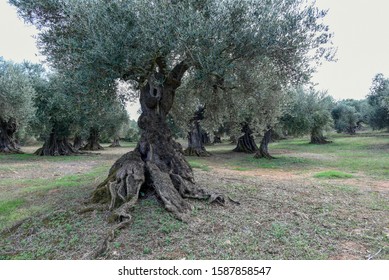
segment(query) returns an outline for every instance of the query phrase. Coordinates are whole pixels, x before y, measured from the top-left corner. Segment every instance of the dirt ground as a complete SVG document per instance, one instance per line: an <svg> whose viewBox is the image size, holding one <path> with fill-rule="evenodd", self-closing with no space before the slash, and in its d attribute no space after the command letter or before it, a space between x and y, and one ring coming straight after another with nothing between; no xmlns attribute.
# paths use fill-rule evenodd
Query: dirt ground
<svg viewBox="0 0 389 280"><path fill-rule="evenodd" d="M389 259L389 181L361 174L355 178L334 180L320 179L312 177L319 169L310 170L261 168L240 170L228 162L237 162L248 155L237 153L215 151L211 157L203 159L189 158L194 161L200 160L208 169L194 168L195 178L199 184L224 194L234 201L239 201L239 205L230 201L225 207L192 200L193 209L190 222L186 224L175 220L154 198L142 199L132 214L133 220L130 226L116 233L114 238L110 239L99 259ZM79 211L86 208L85 200L107 173L111 164L129 148L108 148L98 153L62 161L43 158L32 158L26 161L8 157L0 163L0 194L11 199L23 197L25 204L19 208L23 222L14 227L7 226L1 233L0 259L87 259L91 252L100 246L109 229L115 226L107 220L109 212L103 209L83 213ZM79 184L63 187L59 183L45 189L25 191L39 179L43 185L49 182L60 182L70 176ZM287 150L278 150L273 154L318 160L329 156L310 153L298 153ZM32 152L36 147L29 147L25 152Z"/></svg>

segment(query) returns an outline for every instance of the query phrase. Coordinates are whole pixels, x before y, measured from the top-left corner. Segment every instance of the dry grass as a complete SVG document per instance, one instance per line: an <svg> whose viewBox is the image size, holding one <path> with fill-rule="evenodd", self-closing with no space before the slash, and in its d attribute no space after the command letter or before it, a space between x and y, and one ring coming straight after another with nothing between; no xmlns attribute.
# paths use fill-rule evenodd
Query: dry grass
<svg viewBox="0 0 389 280"><path fill-rule="evenodd" d="M177 221L152 198L141 200L132 214L134 218L130 227L119 232L101 258L106 259L367 259L372 256L376 259L389 259L389 188L385 188L385 180L363 170L352 170L357 176L351 179L320 179L313 177L317 172L328 170L336 164L328 162L329 158L341 161L347 160L342 155L326 153L323 146L317 151L310 146L305 149L299 142L285 144L281 142L270 147L279 159L271 162L251 160L251 155L231 153L232 146L223 144L209 147L214 156L204 159L190 158L198 183L212 189L222 192L239 201L240 205L230 203L225 207L210 205L202 201L190 201L194 207L190 222L186 224ZM27 156L20 158L13 156L0 158L0 219L2 230L22 219L27 219L12 231L2 233L0 247L0 259L81 259L100 243L108 227L113 226L107 222L108 211L94 211L78 215L78 210L84 207L83 201L105 175L113 161L129 148L106 149L100 155L50 159ZM379 153L389 153L389 146L381 144ZM359 151L366 150L372 147L362 146Z"/></svg>

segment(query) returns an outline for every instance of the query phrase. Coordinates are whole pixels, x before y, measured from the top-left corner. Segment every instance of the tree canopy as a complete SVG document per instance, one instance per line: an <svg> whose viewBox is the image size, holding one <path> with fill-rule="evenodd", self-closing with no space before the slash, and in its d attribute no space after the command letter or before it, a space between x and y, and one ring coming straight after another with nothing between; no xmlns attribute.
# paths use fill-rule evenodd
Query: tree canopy
<svg viewBox="0 0 389 280"><path fill-rule="evenodd" d="M39 46L54 67L81 70L85 81L101 84L113 79L119 78L144 83L156 69L165 73L179 63L184 63L194 71L194 75L201 80L208 79L213 80L222 76L227 83L238 63L254 60L264 66L269 65L275 68L280 75L289 80L300 81L308 78L312 70L312 62L322 57L331 57L332 51L325 47L331 36L327 27L320 22L325 14L308 1L299 0L291 1L280 0L264 1L249 0L235 1L200 0L194 1L175 1L163 0L149 1L133 0L123 1L119 0L109 1L99 0L76 1L62 0L58 1L40 0L36 1L13 0L9 1L18 7L20 15L40 28Z"/></svg>

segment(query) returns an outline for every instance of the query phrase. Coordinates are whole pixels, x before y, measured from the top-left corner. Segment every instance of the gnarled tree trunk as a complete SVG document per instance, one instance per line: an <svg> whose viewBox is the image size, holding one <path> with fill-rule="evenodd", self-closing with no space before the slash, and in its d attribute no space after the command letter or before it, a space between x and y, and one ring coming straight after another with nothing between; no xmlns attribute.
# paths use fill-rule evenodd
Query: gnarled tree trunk
<svg viewBox="0 0 389 280"><path fill-rule="evenodd" d="M104 148L100 145L99 140L99 133L98 129L94 128L91 128L90 131L89 138L87 139L87 143L83 148L82 146L82 150L87 150L92 151L103 150Z"/></svg>
<svg viewBox="0 0 389 280"><path fill-rule="evenodd" d="M258 148L256 144L252 135L253 131L252 131L247 123L243 123L245 124L242 124L242 130L240 130L244 133L240 138L239 136L238 142L236 148L232 151L238 152L251 153L255 153L258 149Z"/></svg>
<svg viewBox="0 0 389 280"><path fill-rule="evenodd" d="M323 135L320 129L312 129L311 132L311 139L310 144L327 144L332 142L327 140L326 139Z"/></svg>
<svg viewBox="0 0 389 280"><path fill-rule="evenodd" d="M254 158L261 158L272 159L276 159L272 156L271 156L268 150L268 144L271 142L272 138L272 129L268 129L265 133L261 141L260 146L258 150L254 156Z"/></svg>
<svg viewBox="0 0 389 280"><path fill-rule="evenodd" d="M188 146L186 150L185 148L184 155L189 156L196 156L203 157L210 156L210 153L207 152L204 146L205 137L205 133L202 129L200 123L200 122L204 117L204 113L205 107L201 107L195 112L195 116L191 119L190 124L190 130L188 133Z"/></svg>
<svg viewBox="0 0 389 280"><path fill-rule="evenodd" d="M34 154L42 156L61 156L78 154L78 151L75 149L73 147L68 141L66 137L62 136L57 132L58 130L54 128L53 129L49 136L45 141L43 147L39 148Z"/></svg>
<svg viewBox="0 0 389 280"><path fill-rule="evenodd" d="M81 137L80 135L76 134L74 139L73 142L73 147L76 151L77 150L81 149L82 146L84 146L84 142Z"/></svg>
<svg viewBox="0 0 389 280"><path fill-rule="evenodd" d="M210 156L210 153L206 151L205 147L204 146L204 140L203 136L204 132L202 131L199 123L195 122L192 127L192 129L188 134L188 147L184 150L184 155L189 156L196 156L203 157Z"/></svg>
<svg viewBox="0 0 389 280"><path fill-rule="evenodd" d="M120 140L119 137L114 137L114 139L112 143L109 147L121 147L119 140Z"/></svg>
<svg viewBox="0 0 389 280"><path fill-rule="evenodd" d="M120 157L111 168L107 179L97 187L93 195L92 201L110 201L110 207L113 211L113 217L120 221L130 217L128 213L137 201L141 190L145 193L155 193L166 209L170 211L179 219L185 221L192 208L185 198L210 199L224 204L224 197L220 195L215 195L197 186L194 179L192 169L184 157L181 145L174 141L171 133L166 123L166 117L173 103L175 90L179 85L182 76L189 67L184 63L179 63L169 74L157 73L149 77L147 84L140 89L140 101L142 113L138 120L138 124L141 133L141 137L135 150Z"/></svg>
<svg viewBox="0 0 389 280"><path fill-rule="evenodd" d="M14 135L17 129L16 119L12 118L11 118L7 121L3 120L5 119L0 118L0 153L22 153L19 146L16 142L14 138Z"/></svg>

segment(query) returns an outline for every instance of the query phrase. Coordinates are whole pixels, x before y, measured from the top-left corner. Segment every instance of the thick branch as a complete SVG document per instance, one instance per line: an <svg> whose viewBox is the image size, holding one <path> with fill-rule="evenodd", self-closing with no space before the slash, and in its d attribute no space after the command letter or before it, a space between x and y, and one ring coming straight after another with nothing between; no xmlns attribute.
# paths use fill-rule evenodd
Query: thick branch
<svg viewBox="0 0 389 280"><path fill-rule="evenodd" d="M173 89L175 89L179 87L181 83L181 79L182 79L185 73L190 67L190 65L187 60L184 60L179 63L169 72L167 81L169 85L173 87Z"/></svg>

